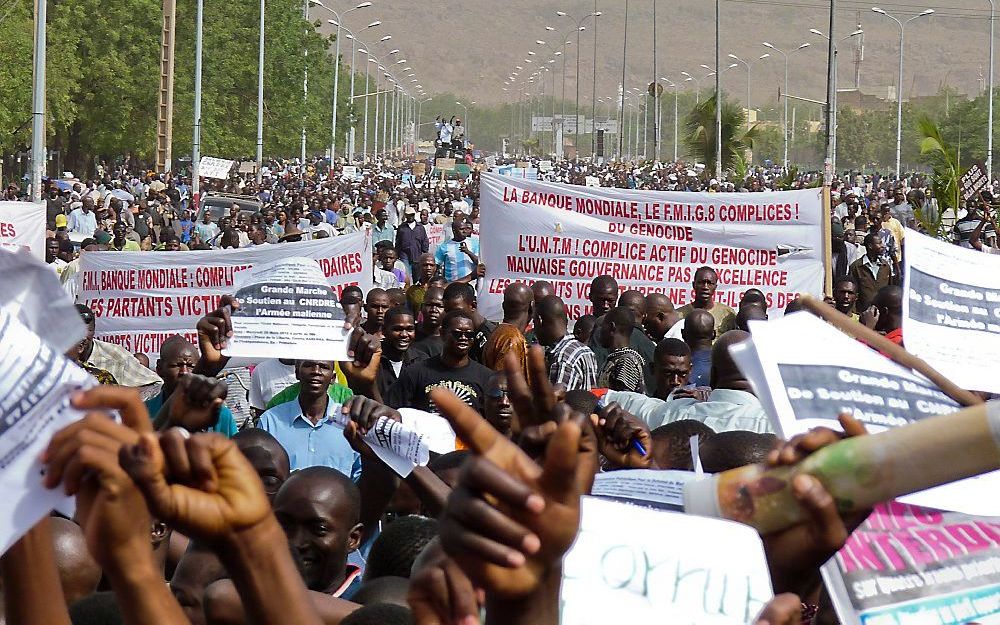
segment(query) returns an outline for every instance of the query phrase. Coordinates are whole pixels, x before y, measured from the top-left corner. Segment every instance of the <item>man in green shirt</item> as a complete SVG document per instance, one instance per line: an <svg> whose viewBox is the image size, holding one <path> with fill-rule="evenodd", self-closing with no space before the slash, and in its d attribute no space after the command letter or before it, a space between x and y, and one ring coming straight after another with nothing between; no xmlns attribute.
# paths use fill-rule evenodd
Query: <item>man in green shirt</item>
<svg viewBox="0 0 1000 625"><path fill-rule="evenodd" d="M696 270L692 287L695 293L694 301L677 310L681 317L686 317L693 309L702 309L708 311L715 320L715 336L719 337L726 332L735 328L736 314L732 308L720 302L715 302L715 295L718 283L718 274L712 267L704 266Z"/></svg>

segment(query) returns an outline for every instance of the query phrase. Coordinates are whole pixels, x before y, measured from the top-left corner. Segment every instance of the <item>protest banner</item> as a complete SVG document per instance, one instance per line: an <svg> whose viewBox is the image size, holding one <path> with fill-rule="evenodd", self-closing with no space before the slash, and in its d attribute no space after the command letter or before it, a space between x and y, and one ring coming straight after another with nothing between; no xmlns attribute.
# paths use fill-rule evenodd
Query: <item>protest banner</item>
<svg viewBox="0 0 1000 625"><path fill-rule="evenodd" d="M1000 361L1000 256L986 254L937 240L908 229L906 235L905 273L903 305L903 333L907 350L924 360L962 388L1000 393L1000 378L995 374Z"/></svg>
<svg viewBox="0 0 1000 625"><path fill-rule="evenodd" d="M341 179L348 180L353 180L357 178L358 168L357 166L344 166L341 176Z"/></svg>
<svg viewBox="0 0 1000 625"><path fill-rule="evenodd" d="M753 529L740 524L661 510L654 510L585 496L582 501L581 525L575 543L565 557L560 605L562 625L605 625L626 616L630 622L667 623L682 625L743 625L750 622L773 595L761 539ZM608 531L613 527L620 527L624 518L628 520L628 531Z"/></svg>
<svg viewBox="0 0 1000 625"><path fill-rule="evenodd" d="M478 304L486 318L500 318L503 289L512 281L548 280L565 303L571 320L591 312L587 297L591 280L602 273L616 277L620 288L667 294L677 307L688 303L693 299L692 283L695 269L706 264L716 269L720 277L716 300L737 308L742 293L752 286L763 290L774 315L801 293L821 294L823 276L822 209L819 189L784 192L736 194L640 191L534 182L484 173L481 184L481 225L491 236L482 242L482 260L488 269Z"/></svg>
<svg viewBox="0 0 1000 625"><path fill-rule="evenodd" d="M293 352L298 358L314 360L346 360L348 356L348 341L351 331L344 331L344 314L334 293L318 263L312 259L292 257L259 264L236 273L234 280L235 295L241 306L231 314L233 334L223 352L226 355L260 359L284 357Z"/></svg>
<svg viewBox="0 0 1000 625"><path fill-rule="evenodd" d="M219 179L227 179L235 161L205 156L200 160L198 173L200 177Z"/></svg>
<svg viewBox="0 0 1000 625"><path fill-rule="evenodd" d="M215 309L221 295L234 293L234 276L237 271L289 256L305 257L316 260L337 295L348 285L359 285L365 292L372 287L373 275L370 237L365 231L326 239L235 249L177 252L84 252L81 257L81 289L77 300L91 307L95 313L97 338L118 344L131 352L158 354L162 341L174 334L180 334L191 340L196 340L195 327L199 318Z"/></svg>
<svg viewBox="0 0 1000 625"><path fill-rule="evenodd" d="M960 177L960 188L963 200L967 203L983 191L989 189L990 180L984 165L980 163L975 163Z"/></svg>
<svg viewBox="0 0 1000 625"><path fill-rule="evenodd" d="M839 430L838 414L848 412L872 433L907 425L929 417L957 412L962 407L928 380L880 354L806 311L768 322L751 322L752 339L731 348L733 358L751 384L772 421L777 434L787 439L819 426ZM1000 474L994 472L905 496L903 502L979 515L1000 515L1000 505L991 498L983 498L980 493L1000 490Z"/></svg>
<svg viewBox="0 0 1000 625"><path fill-rule="evenodd" d="M539 160L538 167L539 171L544 172L550 171L553 167L551 160Z"/></svg>
<svg viewBox="0 0 1000 625"><path fill-rule="evenodd" d="M46 206L44 203L15 202L0 201L0 247L9 249L26 248L39 260L45 261Z"/></svg>
<svg viewBox="0 0 1000 625"><path fill-rule="evenodd" d="M995 624L1000 610L1000 518L977 517L891 502L878 505L865 522L851 534L843 548L820 569L840 621L845 625L899 625L926 623L938 625L957 625L969 623Z"/></svg>

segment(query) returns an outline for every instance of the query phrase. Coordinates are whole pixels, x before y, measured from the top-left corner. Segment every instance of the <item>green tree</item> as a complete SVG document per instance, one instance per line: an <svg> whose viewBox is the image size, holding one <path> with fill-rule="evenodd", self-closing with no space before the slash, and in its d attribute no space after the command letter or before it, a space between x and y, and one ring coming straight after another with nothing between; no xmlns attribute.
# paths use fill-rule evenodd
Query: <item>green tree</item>
<svg viewBox="0 0 1000 625"><path fill-rule="evenodd" d="M714 95L695 107L687 117L685 124L688 134L686 141L691 155L706 165L706 170L710 172L715 171L716 155L716 96ZM744 130L745 116L743 109L723 98L721 120L722 170L731 169L737 157L742 158L744 153L751 148L757 133L755 129Z"/></svg>
<svg viewBox="0 0 1000 625"><path fill-rule="evenodd" d="M957 210L959 205L960 183L962 171L958 162L957 151L943 137L936 123L927 116L921 116L916 123L917 130L922 139L920 143L920 151L932 168L931 182L934 195L938 200L938 210L936 214L917 212L916 217L925 230L933 236L942 236L942 215L949 209Z"/></svg>

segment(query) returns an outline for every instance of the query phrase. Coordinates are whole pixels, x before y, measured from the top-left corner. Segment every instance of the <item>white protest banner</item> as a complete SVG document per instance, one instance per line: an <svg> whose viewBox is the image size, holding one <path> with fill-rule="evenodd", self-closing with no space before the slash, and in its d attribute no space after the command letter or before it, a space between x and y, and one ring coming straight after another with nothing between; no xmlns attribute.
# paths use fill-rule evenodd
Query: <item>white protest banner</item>
<svg viewBox="0 0 1000 625"><path fill-rule="evenodd" d="M309 258L317 261L338 297L345 286L358 285L366 292L372 287L373 274L370 238L366 231L324 239L233 249L180 252L84 252L81 257L81 288L78 301L92 307L96 316L97 338L118 344L131 352L158 354L162 341L174 334L180 334L191 340L196 340L195 326L199 318L215 309L221 296L234 293L234 275L237 271L289 256Z"/></svg>
<svg viewBox="0 0 1000 625"><path fill-rule="evenodd" d="M963 625L968 623L995 624L1000 620L1000 518L976 517L891 502L877 506L865 522L851 534L843 548L820 569L841 624L846 625L907 625L912 624Z"/></svg>
<svg viewBox="0 0 1000 625"><path fill-rule="evenodd" d="M937 240L907 229L906 236L905 273L903 307L903 334L907 350L918 356L962 388L1000 393L1000 376L995 375L1000 362L1000 256L990 255Z"/></svg>
<svg viewBox="0 0 1000 625"><path fill-rule="evenodd" d="M691 302L693 271L705 264L716 269L720 277L716 299L735 308L743 292L752 286L763 290L772 313L780 310L802 292L821 296L823 275L822 230L822 204L819 190L741 194L640 191L534 182L484 173L481 182L481 225L491 236L482 242L482 259L488 271L477 307L488 318L500 318L503 289L512 281L548 280L565 303L571 320L591 311L587 296L592 279L605 273L616 278L620 288L667 294L677 307Z"/></svg>
<svg viewBox="0 0 1000 625"><path fill-rule="evenodd" d="M299 359L347 361L350 331L344 332L344 313L334 292L316 261L308 258L291 257L260 264L236 274L234 280L235 295L241 306L231 314L233 334L223 352L226 356L258 359L281 358L293 352Z"/></svg>
<svg viewBox="0 0 1000 625"><path fill-rule="evenodd" d="M553 165L551 160L540 160L538 163L538 170L542 172L546 172L552 169Z"/></svg>
<svg viewBox="0 0 1000 625"><path fill-rule="evenodd" d="M44 203L15 202L0 201L0 247L11 249L26 248L39 260L45 261L46 206Z"/></svg>
<svg viewBox="0 0 1000 625"><path fill-rule="evenodd" d="M788 439L816 427L824 427L839 430L838 413L849 412L872 433L907 425L925 418L957 412L962 407L928 380L887 358L807 312L799 312L777 320L750 322L752 340L731 347L731 353L768 413L779 436ZM981 493L1000 491L1000 473L993 472L902 497L903 502L979 515L1000 515L1000 503L991 497L982 497Z"/></svg>
<svg viewBox="0 0 1000 625"><path fill-rule="evenodd" d="M200 177L219 179L227 179L235 161L205 156L200 160L198 173Z"/></svg>
<svg viewBox="0 0 1000 625"><path fill-rule="evenodd" d="M599 187L601 186L599 177L594 176L585 176L585 185L588 187Z"/></svg>
<svg viewBox="0 0 1000 625"><path fill-rule="evenodd" d="M581 525L575 543L565 557L561 595L561 625L605 625L627 616L627 622L670 623L674 625L746 625L772 597L770 578L761 540L756 531L746 525L674 512L655 510L584 496L582 503ZM612 531L608 528L620 528L627 518L627 530Z"/></svg>
<svg viewBox="0 0 1000 625"><path fill-rule="evenodd" d="M359 179L359 168L356 166L344 166L341 178L345 180L354 180Z"/></svg>
<svg viewBox="0 0 1000 625"><path fill-rule="evenodd" d="M0 490L4 497L4 505L0 507L0 553L4 552L53 508L65 509L71 505L61 488L49 489L43 486L44 471L39 458L55 432L82 417L83 413L69 406L71 393L97 384L84 370L69 360L22 324L5 308L0 308Z"/></svg>

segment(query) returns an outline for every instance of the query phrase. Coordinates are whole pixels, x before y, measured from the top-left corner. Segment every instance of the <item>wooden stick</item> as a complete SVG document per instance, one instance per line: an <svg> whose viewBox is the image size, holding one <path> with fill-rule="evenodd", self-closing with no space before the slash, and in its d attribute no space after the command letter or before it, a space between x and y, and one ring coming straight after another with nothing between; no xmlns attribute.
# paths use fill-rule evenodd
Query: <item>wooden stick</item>
<svg viewBox="0 0 1000 625"><path fill-rule="evenodd" d="M877 332L841 313L831 306L808 295L802 295L800 300L805 308L850 336L862 341L886 355L892 360L909 369L918 372L933 383L950 397L963 406L970 406L984 403L980 397L969 391L959 387L924 361L887 339Z"/></svg>
<svg viewBox="0 0 1000 625"><path fill-rule="evenodd" d="M823 221L822 225L824 272L824 294L829 297L832 297L833 285L832 232L832 205L831 188L829 184L825 184L822 191L822 217Z"/></svg>

